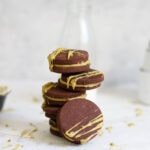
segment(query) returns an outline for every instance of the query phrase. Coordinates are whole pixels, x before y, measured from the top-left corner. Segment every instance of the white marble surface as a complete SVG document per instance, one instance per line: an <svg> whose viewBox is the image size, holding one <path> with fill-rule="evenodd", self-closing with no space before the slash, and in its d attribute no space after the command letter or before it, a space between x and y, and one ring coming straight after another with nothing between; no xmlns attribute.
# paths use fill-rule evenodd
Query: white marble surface
<svg viewBox="0 0 150 150"><path fill-rule="evenodd" d="M47 55L52 51L54 47L59 47L58 40L61 37L60 32L64 23L66 4L66 0L63 1L59 0L12 0L11 1L3 0L0 3L0 73L0 80L5 79L44 79L54 78L52 74L49 74L47 59ZM140 0L112 0L114 1L93 0L93 6L92 17L97 45L97 49L96 56L98 69L104 70L106 78L105 84L110 85L125 82L133 82L137 85L138 75L138 70L141 66L145 50L147 46L150 36L150 32L149 28L150 24L149 18L150 10L150 2L147 0L142 1Z"/></svg>
<svg viewBox="0 0 150 150"><path fill-rule="evenodd" d="M104 117L104 124L101 135L99 135L92 140L87 143L83 145L75 145L61 138L51 135L49 131L48 119L45 117L41 107L43 100L41 96L41 86L45 81L38 82L32 81L23 81L11 82L7 82L12 89L11 94L7 97L5 105L2 112L0 112L0 149L3 150L43 150L41 149L47 150L51 149L64 150L62 149L69 150L77 149L82 150L88 150L92 149L97 150L101 149L102 150L150 150L150 145L149 141L150 137L149 130L150 132L150 107L149 107L138 102L135 98L136 93L136 89L134 85L127 85L119 87L106 89L101 87L94 102L100 107L103 113Z"/></svg>
<svg viewBox="0 0 150 150"><path fill-rule="evenodd" d="M137 102L139 69L143 62L144 53L150 38L150 23L149 19L150 9L150 1L146 0L115 0L111 1L97 0L93 0L93 8L92 17L97 44L96 55L98 69L104 71L105 75L105 80L102 88L95 99L95 103L102 109L104 116L104 121L103 134L98 136L87 144L79 146L74 145L62 139L49 134L48 118L46 119L40 107L42 103L41 90L42 80L47 81L56 81L59 75L54 73L50 73L48 67L47 56L55 47L59 47L58 41L65 17L65 4L66 0L20 0L0 0L0 82L10 86L12 90L11 94L7 97L5 105L3 110L0 114L0 149L4 150L39 149L63 149L70 150L75 149L84 150L88 149L117 150L149 150L150 146L149 142L150 136L150 107ZM92 94L88 97L94 97ZM24 130L25 134L22 134Z"/></svg>

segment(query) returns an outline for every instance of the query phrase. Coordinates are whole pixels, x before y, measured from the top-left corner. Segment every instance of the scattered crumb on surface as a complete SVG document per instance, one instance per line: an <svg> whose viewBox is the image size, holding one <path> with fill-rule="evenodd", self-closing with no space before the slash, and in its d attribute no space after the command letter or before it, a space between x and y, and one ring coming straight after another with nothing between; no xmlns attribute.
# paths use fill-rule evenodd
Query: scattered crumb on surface
<svg viewBox="0 0 150 150"><path fill-rule="evenodd" d="M0 147L1 150L1 148L4 149L8 149L12 147L14 145L11 143L11 139L7 139L6 144L5 146Z"/></svg>
<svg viewBox="0 0 150 150"><path fill-rule="evenodd" d="M8 139L7 142L11 142L11 139Z"/></svg>
<svg viewBox="0 0 150 150"><path fill-rule="evenodd" d="M31 122L29 122L29 125L35 128L37 128L37 126Z"/></svg>
<svg viewBox="0 0 150 150"><path fill-rule="evenodd" d="M7 139L6 144L5 146L0 147L1 150L1 148L4 149L8 149L15 150L19 150L24 147L24 145L18 144L13 144L11 139L9 139L11 138Z"/></svg>
<svg viewBox="0 0 150 150"><path fill-rule="evenodd" d="M7 128L10 126L6 123L5 126Z"/></svg>
<svg viewBox="0 0 150 150"><path fill-rule="evenodd" d="M135 111L135 113L137 117L142 116L143 112L141 108L136 108Z"/></svg>
<svg viewBox="0 0 150 150"><path fill-rule="evenodd" d="M110 149L121 150L122 150L123 146L124 147L126 146L124 145L125 146L117 145L113 142L111 142L109 143Z"/></svg>
<svg viewBox="0 0 150 150"><path fill-rule="evenodd" d="M32 99L33 103L34 101L35 103L40 101L38 98L34 96Z"/></svg>
<svg viewBox="0 0 150 150"><path fill-rule="evenodd" d="M30 123L28 124L30 125L35 128L33 129L25 129L21 132L20 137L23 137L21 138L26 137L33 139L36 137L34 137L34 133L38 131L38 129L34 124Z"/></svg>
<svg viewBox="0 0 150 150"><path fill-rule="evenodd" d="M112 131L113 127L111 126L109 126L105 128L109 133Z"/></svg>
<svg viewBox="0 0 150 150"><path fill-rule="evenodd" d="M133 123L127 123L128 128L129 127L132 127L136 125Z"/></svg>
<svg viewBox="0 0 150 150"><path fill-rule="evenodd" d="M11 150L18 150L23 147L23 145L17 144L16 144L14 148Z"/></svg>
<svg viewBox="0 0 150 150"><path fill-rule="evenodd" d="M112 147L115 147L116 146L115 143L112 142L108 144Z"/></svg>
<svg viewBox="0 0 150 150"><path fill-rule="evenodd" d="M21 133L20 137L21 135L21 137L25 137L29 131L28 129L24 129Z"/></svg>
<svg viewBox="0 0 150 150"><path fill-rule="evenodd" d="M29 134L29 137L33 139L34 137L34 135L33 134L38 131L38 129L36 125L31 122L30 121L29 125L35 128L32 130L31 131Z"/></svg>
<svg viewBox="0 0 150 150"><path fill-rule="evenodd" d="M98 133L99 136L102 136L103 135L103 131L101 129Z"/></svg>
<svg viewBox="0 0 150 150"><path fill-rule="evenodd" d="M38 131L38 129L34 129L28 134L31 139L34 139L34 133Z"/></svg>

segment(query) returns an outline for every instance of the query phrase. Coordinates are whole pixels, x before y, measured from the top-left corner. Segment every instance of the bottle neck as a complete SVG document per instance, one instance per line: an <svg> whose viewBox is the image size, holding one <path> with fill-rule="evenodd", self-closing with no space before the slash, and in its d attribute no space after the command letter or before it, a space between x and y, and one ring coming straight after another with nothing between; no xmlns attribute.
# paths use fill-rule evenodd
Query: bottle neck
<svg viewBox="0 0 150 150"><path fill-rule="evenodd" d="M73 13L71 14L78 15L80 17L86 17L88 15L89 16L91 12L91 0L68 0L67 5L68 9L68 13Z"/></svg>

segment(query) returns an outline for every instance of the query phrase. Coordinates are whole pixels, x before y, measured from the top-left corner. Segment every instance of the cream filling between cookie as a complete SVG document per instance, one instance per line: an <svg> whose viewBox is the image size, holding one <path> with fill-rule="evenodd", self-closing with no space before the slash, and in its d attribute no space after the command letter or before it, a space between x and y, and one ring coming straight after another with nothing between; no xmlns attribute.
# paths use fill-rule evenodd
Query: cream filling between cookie
<svg viewBox="0 0 150 150"><path fill-rule="evenodd" d="M97 70L93 70L85 73L84 73L73 75L72 75L68 77L67 76L67 80L66 84L67 82L67 87L68 89L70 84L73 88L74 90L78 80L81 79L90 77L94 76L92 77L99 75L103 75L103 73Z"/></svg>
<svg viewBox="0 0 150 150"><path fill-rule="evenodd" d="M56 57L57 55L66 50L66 48L59 48L57 49L51 53L48 57L48 59L51 71L53 68L53 61Z"/></svg>
<svg viewBox="0 0 150 150"><path fill-rule="evenodd" d="M57 86L57 83L49 82L45 84L42 86L42 94L47 93L47 91L51 89L52 88Z"/></svg>
<svg viewBox="0 0 150 150"><path fill-rule="evenodd" d="M73 84L69 84L69 85L64 81L61 79L59 80L61 84L65 85L67 88L71 86L73 89L78 88L76 87L87 88L91 88L97 86L101 85L99 84L101 83L95 83L83 85L84 84L79 85L81 84L77 84L75 81Z"/></svg>
<svg viewBox="0 0 150 150"><path fill-rule="evenodd" d="M45 95L44 95L48 100L59 101L68 101L76 99L81 98L81 99L86 97L86 94L82 94L82 95L70 98L56 98Z"/></svg>
<svg viewBox="0 0 150 150"><path fill-rule="evenodd" d="M83 54L78 51L72 50L71 50L64 48L59 48L57 49L51 53L48 57L49 64L50 68L50 70L54 70L53 69L54 66L61 67L68 67L73 65L65 65L53 64L53 62L57 55L67 50L68 50L68 54L67 59L71 59L69 58L72 57L74 53L78 53L76 54L81 55ZM82 65L82 63L79 64ZM74 63L73 66L75 65Z"/></svg>
<svg viewBox="0 0 150 150"><path fill-rule="evenodd" d="M59 129L58 128L51 125L51 127L50 128L55 131L59 131Z"/></svg>
<svg viewBox="0 0 150 150"><path fill-rule="evenodd" d="M50 70L53 70L54 65L56 67L61 67L65 68L74 67L83 66L90 65L90 61L89 60L87 61L75 64L51 64L50 66Z"/></svg>

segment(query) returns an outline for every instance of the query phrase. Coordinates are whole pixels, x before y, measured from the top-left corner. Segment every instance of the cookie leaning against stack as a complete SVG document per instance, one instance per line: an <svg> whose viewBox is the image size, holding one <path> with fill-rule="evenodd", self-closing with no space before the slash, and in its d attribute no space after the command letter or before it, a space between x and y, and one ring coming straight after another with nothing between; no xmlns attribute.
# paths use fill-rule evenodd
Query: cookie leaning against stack
<svg viewBox="0 0 150 150"><path fill-rule="evenodd" d="M83 144L85 143L97 135L97 134L102 127L103 123L103 117L101 111L96 104L88 100L76 99L78 100L73 100L66 103L60 110L57 116L57 124L61 134L68 140L74 143L79 144Z"/></svg>
<svg viewBox="0 0 150 150"><path fill-rule="evenodd" d="M71 142L81 144L85 143L94 137L101 130L103 122L103 118L102 113L98 106L89 100L86 99L86 90L93 89L99 87L104 79L103 73L99 71L94 69L90 69L90 62L88 58L88 52L84 50L67 49L63 48L59 48L54 51L48 56L49 66L50 71L58 73L62 73L60 79L58 79L58 83L48 82L42 86L42 91L44 102L42 106L43 111L45 112L45 116L49 118L50 130L51 133L58 136L62 136Z"/></svg>

